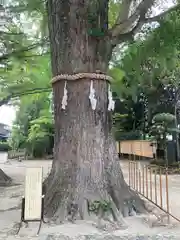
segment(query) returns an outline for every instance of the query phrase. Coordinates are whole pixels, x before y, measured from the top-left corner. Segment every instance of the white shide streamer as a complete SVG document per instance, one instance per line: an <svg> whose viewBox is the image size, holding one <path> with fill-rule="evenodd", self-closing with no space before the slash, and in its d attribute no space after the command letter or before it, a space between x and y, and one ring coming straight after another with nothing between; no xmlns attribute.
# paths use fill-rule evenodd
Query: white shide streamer
<svg viewBox="0 0 180 240"><path fill-rule="evenodd" d="M62 109L65 110L67 105L67 97L68 99L67 92L67 81L65 81L64 88L64 94L62 100Z"/></svg>
<svg viewBox="0 0 180 240"><path fill-rule="evenodd" d="M93 81L91 80L90 88L90 92L89 97L92 109L93 110L97 109L96 108L97 101L95 97L95 89L93 87Z"/></svg>
<svg viewBox="0 0 180 240"><path fill-rule="evenodd" d="M108 90L108 111L113 111L115 107L115 101L113 100L111 88L109 83Z"/></svg>

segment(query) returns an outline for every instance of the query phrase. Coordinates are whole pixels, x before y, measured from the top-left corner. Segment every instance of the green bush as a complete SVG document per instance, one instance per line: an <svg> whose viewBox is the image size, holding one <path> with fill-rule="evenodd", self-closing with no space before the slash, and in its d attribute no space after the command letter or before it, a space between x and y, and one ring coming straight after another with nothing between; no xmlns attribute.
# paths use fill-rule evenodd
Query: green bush
<svg viewBox="0 0 180 240"><path fill-rule="evenodd" d="M150 161L150 162L151 165L155 165L164 167L166 164L165 160L163 159L154 159ZM172 162L174 163L169 163L169 165L168 166L172 168L179 168L180 166L179 162Z"/></svg>
<svg viewBox="0 0 180 240"><path fill-rule="evenodd" d="M114 133L116 141L132 140L137 140L142 139L142 132L137 130L138 131L125 132L115 131Z"/></svg>
<svg viewBox="0 0 180 240"><path fill-rule="evenodd" d="M9 152L7 151L11 150L11 148L7 142L0 142L0 152Z"/></svg>
<svg viewBox="0 0 180 240"><path fill-rule="evenodd" d="M165 160L163 159L154 159L150 161L151 166L152 165L163 166L165 165Z"/></svg>
<svg viewBox="0 0 180 240"><path fill-rule="evenodd" d="M179 168L180 167L180 163L178 162L172 162L174 163L170 163L169 165L174 168Z"/></svg>

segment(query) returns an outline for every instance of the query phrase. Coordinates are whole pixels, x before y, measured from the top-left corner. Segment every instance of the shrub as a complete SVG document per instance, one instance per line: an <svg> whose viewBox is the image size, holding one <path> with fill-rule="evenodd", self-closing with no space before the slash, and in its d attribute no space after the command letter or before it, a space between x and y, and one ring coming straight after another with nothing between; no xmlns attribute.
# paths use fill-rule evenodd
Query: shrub
<svg viewBox="0 0 180 240"><path fill-rule="evenodd" d="M163 166L165 165L165 160L163 159L154 159L150 161L151 166L152 165Z"/></svg>
<svg viewBox="0 0 180 240"><path fill-rule="evenodd" d="M154 159L150 161L150 164L153 165L160 166L164 167L166 164L165 160L163 159ZM179 168L180 167L180 163L178 162L172 162L174 163L169 163L168 166L172 168Z"/></svg>
<svg viewBox="0 0 180 240"><path fill-rule="evenodd" d="M142 132L140 131L138 131L124 132L118 131L116 130L114 133L116 141L132 140L138 140L142 138Z"/></svg>
<svg viewBox="0 0 180 240"><path fill-rule="evenodd" d="M180 167L180 163L178 162L174 162L169 165L174 168L179 168Z"/></svg>
<svg viewBox="0 0 180 240"><path fill-rule="evenodd" d="M11 150L11 148L7 142L0 142L0 152L9 152L7 151Z"/></svg>

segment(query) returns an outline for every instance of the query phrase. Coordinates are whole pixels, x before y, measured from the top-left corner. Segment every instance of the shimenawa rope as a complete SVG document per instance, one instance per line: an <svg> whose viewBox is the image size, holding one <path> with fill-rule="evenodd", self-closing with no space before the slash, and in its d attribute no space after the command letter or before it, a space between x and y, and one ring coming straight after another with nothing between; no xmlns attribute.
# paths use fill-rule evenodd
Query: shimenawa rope
<svg viewBox="0 0 180 240"><path fill-rule="evenodd" d="M56 83L57 82L62 80L67 81L72 81L79 80L87 78L93 80L93 79L98 80L102 80L110 82L112 81L112 77L109 76L101 73L78 73L76 74L61 74L56 76L52 78L52 84Z"/></svg>

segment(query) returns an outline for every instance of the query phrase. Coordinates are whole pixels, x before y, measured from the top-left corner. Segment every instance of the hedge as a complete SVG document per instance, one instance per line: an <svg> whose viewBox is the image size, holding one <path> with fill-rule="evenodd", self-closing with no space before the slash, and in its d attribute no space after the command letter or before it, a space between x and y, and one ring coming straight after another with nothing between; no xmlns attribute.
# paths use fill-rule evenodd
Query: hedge
<svg viewBox="0 0 180 240"><path fill-rule="evenodd" d="M132 140L138 140L142 139L142 132L137 130L138 131L125 132L115 131L115 133L114 133L116 141Z"/></svg>
<svg viewBox="0 0 180 240"><path fill-rule="evenodd" d="M11 150L11 148L7 142L0 142L0 152L9 152L7 151Z"/></svg>

